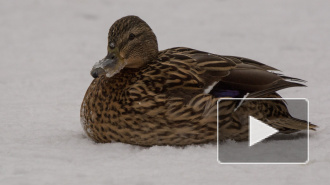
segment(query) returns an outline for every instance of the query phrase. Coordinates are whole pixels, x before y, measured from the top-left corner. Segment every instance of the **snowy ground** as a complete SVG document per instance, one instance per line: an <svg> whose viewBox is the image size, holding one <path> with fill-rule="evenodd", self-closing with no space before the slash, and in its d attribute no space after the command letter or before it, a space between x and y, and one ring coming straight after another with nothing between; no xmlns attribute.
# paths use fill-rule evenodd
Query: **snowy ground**
<svg viewBox="0 0 330 185"><path fill-rule="evenodd" d="M240 1L236 0L182 1L116 1L99 0L93 1L81 0L67 1L63 0L53 1L24 0L19 1L1 0L0 5L0 127L0 185L21 184L144 184L282 184L329 184L330 158L330 132L328 124L329 116L330 87L328 83L330 67L330 15L329 11L330 0L258 0ZM310 102L310 120L320 127L317 132L311 134L310 145L310 162L306 165L219 165L216 160L216 145L211 144L181 148L156 146L149 148L145 148L118 143L106 144L95 144L84 135L79 120L80 104L92 78L89 74L92 65L106 55L107 31L116 18L135 13L149 23L158 37L160 49L178 46L186 46L219 54L243 56L260 61L280 69L287 75L301 78L308 81L308 88L293 88L279 92L285 97L295 97L308 98Z"/></svg>

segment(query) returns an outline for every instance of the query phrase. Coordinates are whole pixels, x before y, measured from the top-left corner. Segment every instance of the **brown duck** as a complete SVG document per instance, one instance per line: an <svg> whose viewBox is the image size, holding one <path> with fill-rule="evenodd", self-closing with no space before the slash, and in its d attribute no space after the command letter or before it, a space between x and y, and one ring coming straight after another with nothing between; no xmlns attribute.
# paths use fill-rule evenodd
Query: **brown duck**
<svg viewBox="0 0 330 185"><path fill-rule="evenodd" d="M217 100L224 97L245 98L282 98L275 91L290 87L303 86L300 79L289 77L274 73L277 69L250 59L239 57L218 55L183 47L178 47L159 51L156 36L146 22L136 16L126 16L116 21L109 30L108 39L107 56L95 64L90 74L95 78L90 85L86 93L81 106L81 123L88 136L97 142L120 142L144 146L159 145L184 145L205 143L217 140ZM307 129L306 121L294 118L289 114L285 102L281 100L273 101L242 101L239 106L237 101L226 101L220 102L220 109L219 126L221 131L218 136L220 140L231 139L239 141L248 139L248 125L246 119L247 114L261 120L285 133L292 133L300 130ZM310 124L310 129L314 129L315 125Z"/></svg>

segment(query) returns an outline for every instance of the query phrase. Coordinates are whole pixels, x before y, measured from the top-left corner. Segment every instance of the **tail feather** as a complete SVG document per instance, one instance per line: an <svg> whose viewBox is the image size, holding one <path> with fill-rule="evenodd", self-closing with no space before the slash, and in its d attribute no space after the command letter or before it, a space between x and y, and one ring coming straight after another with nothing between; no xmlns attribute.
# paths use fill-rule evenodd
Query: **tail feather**
<svg viewBox="0 0 330 185"><path fill-rule="evenodd" d="M303 84L298 83L294 82L284 81L286 80L281 80L279 81L271 86L272 87L263 90L254 92L249 94L248 98L257 98L262 97L277 91L283 89L291 87L305 87L305 85Z"/></svg>
<svg viewBox="0 0 330 185"><path fill-rule="evenodd" d="M287 118L283 117L282 117L280 118L279 118L268 120L266 122L273 127L279 130L280 132L285 133L291 133L303 130L307 130L308 129L312 130L316 130L317 126L311 123L307 124L307 121L292 117Z"/></svg>

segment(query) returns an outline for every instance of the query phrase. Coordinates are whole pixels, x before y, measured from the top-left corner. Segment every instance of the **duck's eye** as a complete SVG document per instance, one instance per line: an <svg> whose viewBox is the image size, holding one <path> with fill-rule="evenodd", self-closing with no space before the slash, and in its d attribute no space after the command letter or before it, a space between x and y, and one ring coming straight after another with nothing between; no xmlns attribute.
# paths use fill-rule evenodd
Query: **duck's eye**
<svg viewBox="0 0 330 185"><path fill-rule="evenodd" d="M115 48L115 44L113 42L109 43L109 45L110 49L114 49Z"/></svg>
<svg viewBox="0 0 330 185"><path fill-rule="evenodd" d="M130 32L129 39L129 40L133 40L135 38L135 34L131 33Z"/></svg>

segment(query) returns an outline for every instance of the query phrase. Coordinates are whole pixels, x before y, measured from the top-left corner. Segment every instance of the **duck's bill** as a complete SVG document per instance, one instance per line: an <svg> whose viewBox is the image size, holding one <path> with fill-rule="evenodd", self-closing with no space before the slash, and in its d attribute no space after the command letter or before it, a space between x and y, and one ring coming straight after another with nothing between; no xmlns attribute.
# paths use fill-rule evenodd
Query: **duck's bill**
<svg viewBox="0 0 330 185"><path fill-rule="evenodd" d="M105 75L110 78L111 77L117 73L122 69L124 68L125 64L126 63L121 60L118 60L118 58L112 54L110 53L103 59L97 62L96 62L91 71L91 76L94 78L96 78L100 76Z"/></svg>

